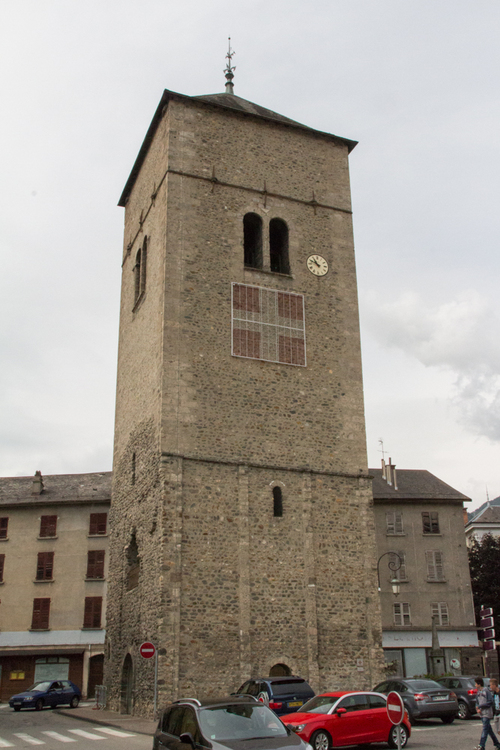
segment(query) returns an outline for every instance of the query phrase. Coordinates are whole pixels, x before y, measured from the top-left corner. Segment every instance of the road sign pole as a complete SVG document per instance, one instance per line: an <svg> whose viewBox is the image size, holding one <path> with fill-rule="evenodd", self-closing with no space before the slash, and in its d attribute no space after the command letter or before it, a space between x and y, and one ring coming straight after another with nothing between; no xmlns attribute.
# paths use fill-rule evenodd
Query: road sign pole
<svg viewBox="0 0 500 750"><path fill-rule="evenodd" d="M155 651L155 666L154 689L154 718L157 719L157 698L158 676L158 648Z"/></svg>
<svg viewBox="0 0 500 750"><path fill-rule="evenodd" d="M402 750L401 739L401 725L398 725L397 728L397 748L398 750Z"/></svg>

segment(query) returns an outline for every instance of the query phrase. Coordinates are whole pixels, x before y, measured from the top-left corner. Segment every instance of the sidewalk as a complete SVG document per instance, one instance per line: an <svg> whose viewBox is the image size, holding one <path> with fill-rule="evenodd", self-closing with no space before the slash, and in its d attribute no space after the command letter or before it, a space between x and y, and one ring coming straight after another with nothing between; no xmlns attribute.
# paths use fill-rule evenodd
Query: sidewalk
<svg viewBox="0 0 500 750"><path fill-rule="evenodd" d="M91 706L80 706L76 709L55 709L58 713L69 716L74 719L78 719L86 722L118 728L129 732L153 736L157 725L157 721L137 716L122 714L112 711L106 709L100 710L95 709Z"/></svg>

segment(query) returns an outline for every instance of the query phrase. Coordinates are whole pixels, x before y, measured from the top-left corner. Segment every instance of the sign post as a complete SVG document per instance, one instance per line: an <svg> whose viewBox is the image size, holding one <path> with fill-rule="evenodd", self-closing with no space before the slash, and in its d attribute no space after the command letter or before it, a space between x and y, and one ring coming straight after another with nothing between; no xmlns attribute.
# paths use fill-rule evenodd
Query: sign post
<svg viewBox="0 0 500 750"><path fill-rule="evenodd" d="M403 720L405 711L403 700L399 694L393 691L388 694L387 699L387 706L386 708L389 720L397 727L397 746L398 750L401 750L401 737L400 726Z"/></svg>
<svg viewBox="0 0 500 750"><path fill-rule="evenodd" d="M154 687L154 716L156 719L157 711L157 694L158 672L158 653L156 648L154 644L148 641L141 644L139 651L140 655L145 659L149 659L155 656L155 664Z"/></svg>

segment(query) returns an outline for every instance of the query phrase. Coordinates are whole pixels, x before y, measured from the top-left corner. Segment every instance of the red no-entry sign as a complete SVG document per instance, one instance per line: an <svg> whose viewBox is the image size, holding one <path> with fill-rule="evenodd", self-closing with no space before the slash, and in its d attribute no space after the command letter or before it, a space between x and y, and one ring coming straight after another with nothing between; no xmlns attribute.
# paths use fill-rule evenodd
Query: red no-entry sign
<svg viewBox="0 0 500 750"><path fill-rule="evenodd" d="M390 720L394 725L398 725L402 722L404 715L405 710L403 701L401 697L398 693L394 692L390 692L387 697L387 713Z"/></svg>
<svg viewBox="0 0 500 750"><path fill-rule="evenodd" d="M150 642L144 642L140 647L139 651L141 656L146 659L152 658L155 654L156 650L154 645Z"/></svg>

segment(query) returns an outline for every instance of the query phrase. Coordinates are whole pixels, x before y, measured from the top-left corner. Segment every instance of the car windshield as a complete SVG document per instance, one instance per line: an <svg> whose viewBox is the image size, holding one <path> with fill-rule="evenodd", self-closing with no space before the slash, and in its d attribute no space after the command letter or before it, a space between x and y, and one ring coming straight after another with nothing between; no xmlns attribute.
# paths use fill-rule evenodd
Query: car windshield
<svg viewBox="0 0 500 750"><path fill-rule="evenodd" d="M407 682L410 688L416 691L434 689L439 688L437 689L444 687L436 682L432 680L413 680Z"/></svg>
<svg viewBox="0 0 500 750"><path fill-rule="evenodd" d="M287 736L287 731L283 724L271 710L263 705L231 705L227 706L208 707L199 711L199 719L202 732L206 738L213 740L233 739L244 740Z"/></svg>
<svg viewBox="0 0 500 750"><path fill-rule="evenodd" d="M31 691L44 692L48 690L52 682L48 681L43 681L45 682L40 682L34 683L30 688L29 686L28 691Z"/></svg>
<svg viewBox="0 0 500 750"><path fill-rule="evenodd" d="M315 696L300 708L300 713L314 712L312 713L327 714L329 711L339 699L339 697L329 696Z"/></svg>

